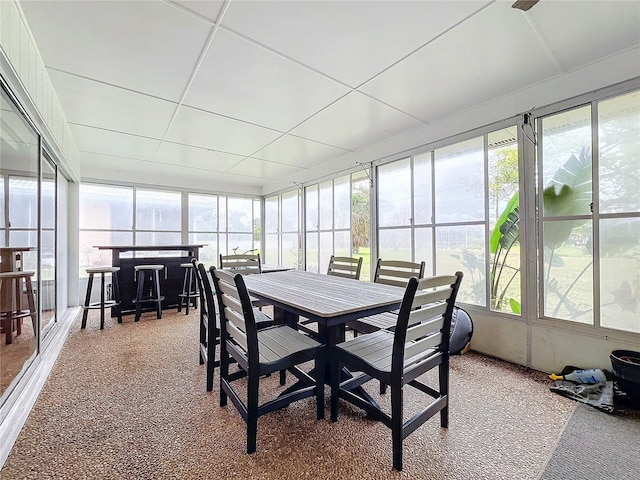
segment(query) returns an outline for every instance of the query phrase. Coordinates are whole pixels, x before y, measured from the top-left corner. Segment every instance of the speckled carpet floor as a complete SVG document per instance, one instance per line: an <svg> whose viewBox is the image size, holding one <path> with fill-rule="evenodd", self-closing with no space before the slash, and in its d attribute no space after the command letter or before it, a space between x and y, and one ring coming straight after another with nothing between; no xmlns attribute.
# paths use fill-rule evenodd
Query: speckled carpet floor
<svg viewBox="0 0 640 480"><path fill-rule="evenodd" d="M371 479L394 478L427 479L536 479L544 470L575 407L575 402L551 393L546 375L473 353L451 358L450 428L441 430L437 415L404 440L404 471L396 472L391 469L391 433L385 426L366 418L362 412L342 402L338 422L316 421L314 399L304 400L259 419L257 453L245 455L245 424L231 403L225 408L218 407L218 371L213 393L205 392L205 368L198 363L198 310L189 315L166 312L161 320L147 313L137 325L129 315L121 325L109 319L101 332L96 312L92 312L87 329L81 330L78 318L48 380L0 474L1 479L283 479ZM276 375L261 382L261 397L274 397L281 389ZM384 405L388 405L390 394L380 396L374 383L367 390ZM418 397L413 391L406 396L406 410L409 414Z"/></svg>

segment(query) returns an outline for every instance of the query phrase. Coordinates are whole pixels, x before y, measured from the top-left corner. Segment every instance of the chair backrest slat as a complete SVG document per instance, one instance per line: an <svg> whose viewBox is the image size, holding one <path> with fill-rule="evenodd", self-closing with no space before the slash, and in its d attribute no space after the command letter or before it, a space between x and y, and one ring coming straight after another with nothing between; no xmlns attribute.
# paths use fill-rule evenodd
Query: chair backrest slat
<svg viewBox="0 0 640 480"><path fill-rule="evenodd" d="M220 254L220 261L219 266L221 269L230 270L234 273L247 274L261 273L261 262L259 253L255 254L248 254L226 255Z"/></svg>
<svg viewBox="0 0 640 480"><path fill-rule="evenodd" d="M449 342L449 333L454 304L463 275L460 271L454 275L444 275L420 279L411 278L408 283L398 317L394 341L392 363L392 375L402 375L402 370L408 365L422 361L438 351L448 356Z"/></svg>
<svg viewBox="0 0 640 480"><path fill-rule="evenodd" d="M404 365L406 366L412 363L416 363L430 356L441 343L442 341L442 332L437 333L415 342L408 344L405 350L405 360Z"/></svg>
<svg viewBox="0 0 640 480"><path fill-rule="evenodd" d="M362 264L362 257L355 258L349 257L337 257L332 255L328 267L327 275L337 276L359 280Z"/></svg>
<svg viewBox="0 0 640 480"><path fill-rule="evenodd" d="M405 287L411 277L422 278L424 274L425 262L416 263L407 261L395 260L388 260L378 259L374 276L374 283L379 283L392 285L401 287Z"/></svg>
<svg viewBox="0 0 640 480"><path fill-rule="evenodd" d="M221 308L221 334L225 342L233 341L246 352L248 364L254 364L256 369L259 359L256 322L251 302L242 275L237 272L211 267L211 272L214 278L216 290Z"/></svg>
<svg viewBox="0 0 640 480"><path fill-rule="evenodd" d="M441 303L424 309L416 310L414 315L411 316L410 325L407 329L406 340L408 342L430 334L442 328L446 311L447 305L446 303Z"/></svg>
<svg viewBox="0 0 640 480"><path fill-rule="evenodd" d="M446 301L450 296L452 291L451 287L447 285L443 287L433 288L426 291L422 291L416 294L413 301L412 306L413 309L438 302Z"/></svg>

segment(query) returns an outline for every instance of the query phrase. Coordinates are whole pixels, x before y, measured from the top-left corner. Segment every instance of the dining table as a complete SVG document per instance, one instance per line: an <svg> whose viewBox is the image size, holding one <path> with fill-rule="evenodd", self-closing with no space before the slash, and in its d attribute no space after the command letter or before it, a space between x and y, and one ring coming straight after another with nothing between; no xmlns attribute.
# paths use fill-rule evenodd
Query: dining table
<svg viewBox="0 0 640 480"><path fill-rule="evenodd" d="M244 281L250 295L274 306L274 321L296 327L300 316L317 323L318 328L318 340L327 346L329 359L332 347L345 340L345 326L348 321L380 313L399 309L405 290L401 287L363 281L299 270L289 270L261 275L245 275ZM331 374L327 364L325 377L330 384ZM360 392L371 402L375 404L374 400L364 392ZM343 370L343 376L350 376L350 372Z"/></svg>

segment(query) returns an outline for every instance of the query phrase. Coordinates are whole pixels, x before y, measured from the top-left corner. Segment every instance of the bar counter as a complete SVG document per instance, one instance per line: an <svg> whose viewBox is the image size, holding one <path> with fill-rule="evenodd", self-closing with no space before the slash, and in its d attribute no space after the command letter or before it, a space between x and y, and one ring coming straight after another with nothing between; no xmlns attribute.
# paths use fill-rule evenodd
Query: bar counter
<svg viewBox="0 0 640 480"><path fill-rule="evenodd" d="M122 314L129 314L135 311L134 300L136 293L134 266L139 265L157 264L166 266L160 276L160 285L161 293L165 298L162 304L162 309L177 308L179 301L178 295L182 290L183 270L179 264L190 262L191 258L198 258L199 250L204 244L196 245L161 245L147 246L107 245L93 246L101 250L112 250L112 266L120 267L119 277ZM149 256L149 252L173 252L173 255ZM137 257L136 252L147 252L147 256ZM144 312L154 310L154 306L149 307L143 307ZM112 310L112 316L116 313Z"/></svg>

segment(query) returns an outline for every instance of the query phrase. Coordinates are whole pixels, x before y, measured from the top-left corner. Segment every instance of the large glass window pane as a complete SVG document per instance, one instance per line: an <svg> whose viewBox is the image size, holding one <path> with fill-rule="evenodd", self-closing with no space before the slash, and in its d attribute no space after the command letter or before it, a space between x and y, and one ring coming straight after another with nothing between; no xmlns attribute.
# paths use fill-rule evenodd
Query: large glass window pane
<svg viewBox="0 0 640 480"><path fill-rule="evenodd" d="M3 210L8 207L9 217L3 212L0 226L2 235L1 245L7 245L18 249L3 248L0 263L0 271L7 272L20 270L37 272L38 230L38 201L37 176L39 161L38 137L5 92L0 87L0 177L3 183L1 191ZM21 335L11 325L11 332L5 331L6 321L0 339L0 397L3 398L17 380L24 368L36 356L38 331L33 331L32 318L28 316L17 321L22 322ZM10 290L15 283L4 280L0 293L0 313L3 317L17 307L15 296ZM39 328L38 311L34 312L36 330ZM26 291L23 290L23 305L27 305ZM36 287L36 277L31 277ZM50 244L50 237L43 240ZM31 253L23 249L32 249ZM24 281L19 288L24 288Z"/></svg>
<svg viewBox="0 0 640 480"><path fill-rule="evenodd" d="M361 279L366 280L370 279L371 265L370 238L371 234L371 206L370 201L371 183L368 176L363 171L352 174L351 211L351 230L353 251L354 255L363 256L363 261L361 275Z"/></svg>
<svg viewBox="0 0 640 480"><path fill-rule="evenodd" d="M334 235L334 254L337 256L351 256L351 249L350 232L346 231L336 231Z"/></svg>
<svg viewBox="0 0 640 480"><path fill-rule="evenodd" d="M334 229L341 229L350 228L351 201L350 194L350 176L338 178L334 182Z"/></svg>
<svg viewBox="0 0 640 480"><path fill-rule="evenodd" d="M295 268L299 268L302 259L299 256L299 237L297 233L282 234L282 257L281 261L282 265Z"/></svg>
<svg viewBox="0 0 640 480"><path fill-rule="evenodd" d="M85 269L91 267L111 265L112 259L112 254L111 250L99 250L93 246L104 245L134 245L133 232L110 231L100 230L102 231L80 230L79 235L79 251L80 257L79 264L81 277L87 277Z"/></svg>
<svg viewBox="0 0 640 480"><path fill-rule="evenodd" d="M297 232L299 227L298 217L299 219L298 198L298 193L297 190L282 195L282 232Z"/></svg>
<svg viewBox="0 0 640 480"><path fill-rule="evenodd" d="M319 236L317 232L313 233L308 233L306 236L306 254L305 258L306 262L306 270L312 272L319 272Z"/></svg>
<svg viewBox="0 0 640 480"><path fill-rule="evenodd" d="M432 191L431 158L431 152L414 157L414 224L432 224Z"/></svg>
<svg viewBox="0 0 640 480"><path fill-rule="evenodd" d="M378 167L378 222L380 227L391 226L403 226L411 224L411 178L410 159L408 158Z"/></svg>
<svg viewBox="0 0 640 480"><path fill-rule="evenodd" d="M131 230L133 226L133 188L127 187L99 185L81 183L80 188L80 229L100 229Z"/></svg>
<svg viewBox="0 0 640 480"><path fill-rule="evenodd" d="M320 210L319 208L320 224L320 229L324 230L333 228L333 182L329 181L320 184L319 198Z"/></svg>
<svg viewBox="0 0 640 480"><path fill-rule="evenodd" d="M593 324L593 253L591 209L592 194L591 121L591 108L587 106L542 119L542 157L541 166L543 223L541 248L543 259L540 279L543 298L543 316ZM551 221L555 217L564 219Z"/></svg>
<svg viewBox="0 0 640 480"><path fill-rule="evenodd" d="M38 183L37 178L29 178L23 177L9 176L9 216L10 228L22 228L37 229L38 225L38 214L37 195Z"/></svg>
<svg viewBox="0 0 640 480"><path fill-rule="evenodd" d="M432 236L433 232L433 228L416 228L414 232L415 252L414 261L420 263L418 262L425 261L425 276L431 276L434 274L433 257L432 253L433 249L433 241Z"/></svg>
<svg viewBox="0 0 640 480"><path fill-rule="evenodd" d="M484 150L482 138L476 138L444 148L435 151L435 219L437 223L445 223L475 221L485 221Z"/></svg>
<svg viewBox="0 0 640 480"><path fill-rule="evenodd" d="M137 231L135 235L136 245L181 245L181 232L153 232ZM149 252L138 253L137 256L148 256ZM161 252L159 256L163 255Z"/></svg>
<svg viewBox="0 0 640 480"><path fill-rule="evenodd" d="M584 107L542 119L543 138L542 163L543 197L542 207L544 216L548 217L582 215L589 215L591 212L590 205L592 201L591 149L591 107Z"/></svg>
<svg viewBox="0 0 640 480"><path fill-rule="evenodd" d="M217 230L217 196L213 195L206 195L188 194L189 216L189 230L197 232L212 232Z"/></svg>
<svg viewBox="0 0 640 480"><path fill-rule="evenodd" d="M181 194L176 192L138 189L136 193L136 230L167 231L181 231ZM137 243L142 246L145 243ZM157 245L156 242L150 245Z"/></svg>
<svg viewBox="0 0 640 480"><path fill-rule="evenodd" d="M640 218L633 219L605 219L600 222L600 243L601 247L600 266L601 326L640 333L640 257Z"/></svg>
<svg viewBox="0 0 640 480"><path fill-rule="evenodd" d="M543 274L544 300L544 315L548 317L560 318L583 323L593 323L593 283L592 256L590 250L592 239L590 223L582 221L548 221L543 223L543 240L545 247L543 252L544 270Z"/></svg>
<svg viewBox="0 0 640 480"><path fill-rule="evenodd" d="M398 260L411 261L412 259L411 242L411 229L407 228L401 229L385 229L379 231L379 258L386 260Z"/></svg>
<svg viewBox="0 0 640 480"><path fill-rule="evenodd" d="M262 261L265 263L274 264L280 264L279 255L278 256L279 248L279 242L278 244L279 237L277 233L267 233L265 236L265 251L262 257Z"/></svg>
<svg viewBox="0 0 640 480"><path fill-rule="evenodd" d="M199 249L199 261L203 263L207 268L218 265L218 254L217 233L203 233L197 232L189 234L189 244L194 245L201 244L205 246Z"/></svg>
<svg viewBox="0 0 640 480"><path fill-rule="evenodd" d="M640 212L640 91L601 102L598 106L599 138L599 187L600 213Z"/></svg>
<svg viewBox="0 0 640 480"><path fill-rule="evenodd" d="M318 186L314 185L306 188L305 191L305 203L306 227L307 231L317 231L319 228L318 196Z"/></svg>
<svg viewBox="0 0 640 480"><path fill-rule="evenodd" d="M277 196L266 198L265 203L265 227L266 233L274 233L278 232L279 228L279 197Z"/></svg>
<svg viewBox="0 0 640 480"><path fill-rule="evenodd" d="M483 225L443 227L436 228L436 274L452 274L459 270L465 275L457 298L461 302L482 306L486 306L485 267L485 237Z"/></svg>
<svg viewBox="0 0 640 480"><path fill-rule="evenodd" d="M334 254L333 236L333 232L320 232L319 257L319 273L326 273L328 269L329 261L332 254Z"/></svg>
<svg viewBox="0 0 640 480"><path fill-rule="evenodd" d="M250 198L238 198L228 197L228 232L253 232L253 200Z"/></svg>
<svg viewBox="0 0 640 480"><path fill-rule="evenodd" d="M41 329L55 320L56 310L56 237L55 232L57 203L56 198L56 167L46 159L42 157L41 162L42 173L41 192L41 224L42 228L41 239L41 262L40 267L41 289L40 297L41 317Z"/></svg>
<svg viewBox="0 0 640 480"><path fill-rule="evenodd" d="M491 309L519 314L521 310L520 259L519 178L517 135L517 126L509 128L490 133L488 137L488 164L489 188L488 194L490 238L489 242L490 262L490 276L489 281Z"/></svg>

